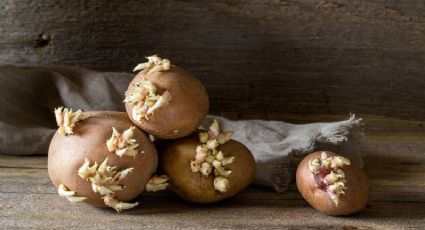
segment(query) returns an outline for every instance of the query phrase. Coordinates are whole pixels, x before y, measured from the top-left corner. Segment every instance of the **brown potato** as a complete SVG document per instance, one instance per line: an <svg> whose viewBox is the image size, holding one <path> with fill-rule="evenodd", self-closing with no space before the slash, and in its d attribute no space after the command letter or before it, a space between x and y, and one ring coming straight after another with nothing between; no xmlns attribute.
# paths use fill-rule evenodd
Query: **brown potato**
<svg viewBox="0 0 425 230"><path fill-rule="evenodd" d="M198 137L198 132L195 133L187 137L176 140L170 141L160 150L160 167L164 173L169 176L169 189L182 198L188 201L200 203L210 203L225 199L235 195L247 187L253 180L255 173L255 161L250 151L242 144L234 140L230 140L217 148L224 153L225 158L231 155L235 157L234 162L226 166L227 170L233 171L228 177L230 188L225 192L220 192L214 189L214 174L207 176L203 175L199 172L193 172L190 166L192 161L195 157L196 153L195 149L200 143Z"/></svg>
<svg viewBox="0 0 425 230"><path fill-rule="evenodd" d="M107 166L114 166L119 171L129 168L134 169L118 183L124 186L121 191L116 191L114 195L117 200L127 202L133 199L143 192L145 185L152 174L156 171L158 159L156 150L146 134L138 128L133 129L134 134L132 138L136 140L139 144L135 156L130 156L124 155L120 157L114 152L110 152L107 147L106 143L112 134L112 127L115 127L121 133L125 130L134 125L128 118L126 113L120 112L86 112L91 115L90 118L80 121L73 129L74 134L65 136L56 131L49 148L48 159L48 171L53 184L57 187L62 184L66 186L70 191L75 191L75 196L80 196L88 198L84 202L100 207L105 207L105 202L101 199L102 195L93 191L90 181L84 179L79 176L78 171L87 158L90 162L90 166L96 162L100 165L107 157Z"/></svg>
<svg viewBox="0 0 425 230"><path fill-rule="evenodd" d="M328 215L335 216L348 215L362 210L367 204L370 193L370 185L368 177L361 168L355 165L346 165L341 168L345 175L346 180L345 184L347 188L344 190L345 194L340 194L338 205L335 204L328 193L317 184L314 174L309 170L309 162L319 157L322 152L326 152L328 156L338 156L337 154L327 151L318 151L310 154L303 159L298 166L296 174L296 182L298 189L305 200L318 211Z"/></svg>
<svg viewBox="0 0 425 230"><path fill-rule="evenodd" d="M175 139L189 135L197 129L205 118L209 108L209 102L207 93L201 82L193 75L178 67L171 65L169 70L159 71L148 74L149 69L142 70L131 82L126 94L134 93L135 85L145 78L149 81L156 85L160 94L167 91L171 97L170 101L157 109L152 114L148 114L146 119L137 120L133 115L133 111L134 105L130 103L126 102L126 109L132 122L142 129L160 139Z"/></svg>

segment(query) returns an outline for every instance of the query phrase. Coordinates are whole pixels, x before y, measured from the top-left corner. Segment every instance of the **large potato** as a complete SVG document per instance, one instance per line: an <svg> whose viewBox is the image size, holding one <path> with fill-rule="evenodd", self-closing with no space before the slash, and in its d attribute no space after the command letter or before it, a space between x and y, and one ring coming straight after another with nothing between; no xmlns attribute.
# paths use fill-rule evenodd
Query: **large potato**
<svg viewBox="0 0 425 230"><path fill-rule="evenodd" d="M198 137L198 131L190 136L176 140L170 141L162 148L160 156L160 166L163 172L169 176L169 189L182 198L188 201L202 203L207 203L214 202L228 198L238 193L247 187L252 181L255 174L255 161L250 151L242 144L236 141L230 140L217 148L224 153L224 157L234 156L234 162L226 166L226 170L231 170L231 174L227 178L229 182L229 187L227 191L221 192L214 189L214 175L205 176L198 172L193 172L190 167L191 163L195 158L196 152L195 150L200 143Z"/></svg>
<svg viewBox="0 0 425 230"><path fill-rule="evenodd" d="M321 184L309 168L309 163L321 156L322 152L325 152L329 157L338 156L337 154L326 151L321 151L312 153L304 158L300 163L297 169L296 176L296 183L299 191L306 201L317 210L328 215L334 216L347 215L357 212L364 208L367 204L368 199L370 192L370 185L368 177L360 167L351 164L341 167L341 169L345 175L345 183L346 189L343 190L345 194L340 194L337 204L332 200L327 190L325 185Z"/></svg>
<svg viewBox="0 0 425 230"><path fill-rule="evenodd" d="M136 128L132 129L134 134L132 138L139 144L133 153L134 157L125 155L119 156L114 152L110 152L106 144L107 140L111 138L113 131L113 127L118 131L122 133L133 125L128 118L126 113L120 112L88 112L91 116L87 119L81 121L74 127L72 135L64 135L57 131L50 144L48 156L48 169L49 175L53 183L57 187L64 185L69 190L75 192L75 196L88 198L84 202L100 207L106 206L101 194L93 190L92 185L89 179L84 179L79 176L79 169L85 163L85 159L89 160L91 167L96 161L99 166L107 157L107 165L114 167L117 172L131 168L130 172L123 179L118 181L118 184L123 187L121 191L114 192L113 197L122 202L127 202L133 199L143 192L145 185L152 174L156 171L157 165L157 153L154 146L144 132Z"/></svg>
<svg viewBox="0 0 425 230"><path fill-rule="evenodd" d="M130 84L126 93L126 110L132 122L142 129L160 139L173 139L186 136L195 131L200 125L205 118L209 108L209 104L207 92L200 81L192 74L174 65L167 65L167 69L152 72L149 68L144 69L137 74ZM143 117L137 117L134 110L143 97L139 97L132 100L127 98L135 95L138 87L145 91L139 84L143 81L148 81L154 85L150 88L155 88L155 95L162 96L167 95L168 101L150 113Z"/></svg>

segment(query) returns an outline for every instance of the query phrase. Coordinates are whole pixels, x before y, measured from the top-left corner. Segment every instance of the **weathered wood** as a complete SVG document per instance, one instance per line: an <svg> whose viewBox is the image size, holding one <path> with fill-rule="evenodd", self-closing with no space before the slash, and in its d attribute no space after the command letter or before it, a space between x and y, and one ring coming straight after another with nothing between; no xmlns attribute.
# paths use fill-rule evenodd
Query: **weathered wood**
<svg viewBox="0 0 425 230"><path fill-rule="evenodd" d="M349 217L329 217L316 212L304 201L297 191L294 184L288 192L277 194L268 189L257 187L251 187L229 200L209 205L199 205L185 202L168 192L145 193L137 199L142 203L139 208L127 211L120 215L109 209L98 209L85 205L72 205L64 199L58 196L48 177L46 169L46 157L35 156L29 157L20 157L0 156L0 228L80 228L141 229L176 229L180 228L197 229L205 228L214 229L233 229L237 228L250 229L342 229L424 229L425 222L425 133L418 130L417 124L421 122L367 118L368 126L374 129L367 131L365 142L350 150L364 153L365 169L371 180L373 191L369 206L359 213Z"/></svg>
<svg viewBox="0 0 425 230"><path fill-rule="evenodd" d="M425 80L423 76L425 59L425 6L423 1L400 1L396 0L376 1L324 0L278 1L272 0L237 1L218 0L212 1L131 1L39 0L2 0L0 10L0 63L27 65L51 64L74 65L102 70L128 71L146 56L155 53L168 57L175 63L197 74L205 84L211 97L211 113L233 112L239 117L252 117L252 113L273 114L287 113L308 114L347 114L351 112L363 114L399 117L421 120L425 120Z"/></svg>
<svg viewBox="0 0 425 230"><path fill-rule="evenodd" d="M18 195L9 193L1 193L0 198L6 202L2 204L0 223L2 227L7 228L15 227L20 228L88 228L129 229L133 228L154 229L177 229L181 228L198 229L202 228L227 229L241 228L246 229L267 229L271 228L282 229L286 227L313 228L317 229L331 227L337 228L348 227L364 229L378 229L423 228L424 224L423 215L424 211L423 203L374 202L362 212L354 216L337 218L325 216L314 211L303 200L267 200L255 199L249 203L243 200L256 198L239 196L229 201L211 205L205 207L182 202L174 197L166 195L162 196L148 197L141 199L142 206L119 215L112 210L106 209L95 209L86 205L72 205L56 195L35 193ZM258 193L250 193L254 196Z"/></svg>

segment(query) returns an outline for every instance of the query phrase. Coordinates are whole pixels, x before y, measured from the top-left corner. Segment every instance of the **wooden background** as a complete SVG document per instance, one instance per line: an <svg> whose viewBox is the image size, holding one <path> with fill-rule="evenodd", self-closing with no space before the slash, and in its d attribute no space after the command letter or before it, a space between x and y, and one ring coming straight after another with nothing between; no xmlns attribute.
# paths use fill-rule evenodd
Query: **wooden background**
<svg viewBox="0 0 425 230"><path fill-rule="evenodd" d="M129 71L147 55L156 53L169 58L175 63L196 74L204 82L211 97L211 112L237 118L260 118L298 120L298 115L315 114L347 115L350 111L361 115L394 117L404 119L425 120L425 1L417 0L357 1L339 0L311 0L289 1L267 0L237 1L154 1L16 0L0 0L0 63L24 65L72 65L107 71Z"/></svg>
<svg viewBox="0 0 425 230"><path fill-rule="evenodd" d="M295 122L338 120L354 111L364 117L367 125L365 142L351 150L364 154L365 169L371 180L373 191L369 205L361 212L349 217L333 218L317 213L301 197L294 186L287 192L279 194L263 188L253 187L226 201L205 206L187 203L168 193L150 194L137 198L143 205L118 216L112 210L97 209L84 205L70 206L66 200L58 196L47 175L46 156L16 157L0 156L0 228L101 228L168 229L185 228L316 229L424 229L425 218L425 0L373 0L365 1L333 0L169 1L161 0L139 1L75 0L0 0L0 64L35 65L73 65L104 71L129 71L147 55L158 54L194 73L203 81L210 95L211 112L234 118L282 119Z"/></svg>

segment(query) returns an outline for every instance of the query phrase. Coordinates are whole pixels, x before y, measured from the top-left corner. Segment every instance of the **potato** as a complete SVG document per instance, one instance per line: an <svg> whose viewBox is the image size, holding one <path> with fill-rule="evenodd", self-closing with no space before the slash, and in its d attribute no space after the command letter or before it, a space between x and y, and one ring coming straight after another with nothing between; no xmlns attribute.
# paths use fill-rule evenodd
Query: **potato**
<svg viewBox="0 0 425 230"><path fill-rule="evenodd" d="M368 177L360 167L353 165L346 158L335 158L339 155L328 151L321 151L312 153L305 157L300 163L297 169L296 176L296 181L298 189L306 201L317 210L328 215L335 216L348 215L362 210L367 204L368 198L370 194L370 185ZM325 161L319 160L327 157L332 160L334 166L339 166L332 169L338 173L330 175L328 170L323 166ZM331 199L331 188L336 188L339 184L343 191L338 198ZM348 165L343 164L344 159L347 160ZM329 176L323 178L324 174ZM317 174L312 173L314 170ZM322 158L323 153L326 153Z"/></svg>
<svg viewBox="0 0 425 230"><path fill-rule="evenodd" d="M235 195L247 187L253 180L255 173L255 161L250 151L242 144L234 140L220 141L225 144L219 144L215 149L216 154L214 159L221 159L223 170L218 171L216 162L210 164L210 171L202 169L212 159L200 161L198 165L195 164L197 159L199 160L198 150L202 144L199 137L207 132L200 130L187 137L176 140L170 141L160 149L160 167L163 172L169 176L169 189L182 198L188 201L200 203L210 203L225 199ZM204 140L204 144L214 148L213 140L208 142ZM229 134L226 138L230 139ZM208 155L204 158L208 159ZM230 174L226 176L230 170Z"/></svg>
<svg viewBox="0 0 425 230"><path fill-rule="evenodd" d="M144 132L134 126L125 113L121 112L91 112L83 113L79 111L73 113L66 109L59 108L55 111L60 128L55 134L50 144L48 156L48 169L49 175L54 185L59 188L59 193L71 201L78 202L82 201L98 207L111 206L118 211L129 208L138 204L123 203L133 199L143 192L145 185L151 176L156 170L158 161L156 149ZM92 171L82 169L87 159ZM75 119L79 114L91 115L82 119ZM114 132L116 139L110 138ZM96 162L99 167L92 167ZM102 177L95 178L95 173ZM100 169L106 165L111 167ZM112 190L110 193L106 189Z"/></svg>
<svg viewBox="0 0 425 230"><path fill-rule="evenodd" d="M140 68L136 67L136 70L142 70L135 77L130 84L126 93L126 110L131 120L139 127L157 138L164 139L175 139L189 135L197 129L205 118L209 107L209 101L207 93L201 82L195 76L176 66L170 64L167 59L162 59L156 56L148 57L149 62L140 64Z"/></svg>

